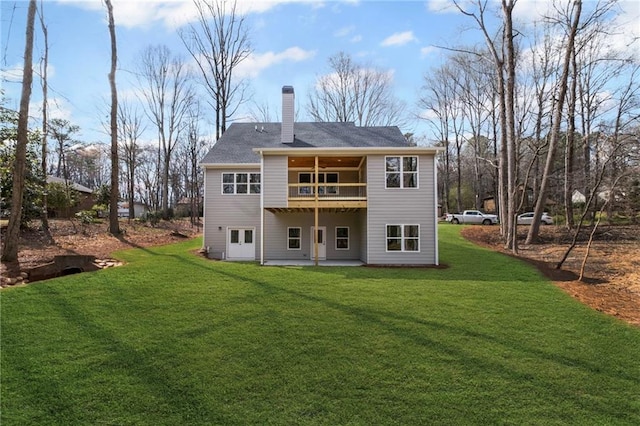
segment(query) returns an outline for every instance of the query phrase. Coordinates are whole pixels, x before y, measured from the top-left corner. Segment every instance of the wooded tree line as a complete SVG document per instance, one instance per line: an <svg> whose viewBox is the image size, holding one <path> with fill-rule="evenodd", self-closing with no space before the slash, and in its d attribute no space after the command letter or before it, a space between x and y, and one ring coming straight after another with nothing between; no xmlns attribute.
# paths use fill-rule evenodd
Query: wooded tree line
<svg viewBox="0 0 640 426"><path fill-rule="evenodd" d="M501 217L501 228L506 243L515 249L515 216L524 209L565 215L568 226L573 225L572 191L579 190L586 198L584 203L591 219L602 206L610 213L638 214L639 120L638 57L608 44L608 35L616 32L616 1L602 1L583 12L581 1L555 3L548 16L534 28L517 28L512 17L517 0L455 2L457 8L486 40L482 46L441 46L449 54L442 64L426 72L417 107L434 132L428 137L445 148L438 168L439 198L445 211L483 207L483 201L492 198ZM3 138L4 165L13 164L13 195L21 176L32 189L49 173L92 188L113 187L110 203L128 200L132 217L134 200L167 217L180 199L190 200L192 213L198 214L203 187L199 160L237 115L238 108L249 100L249 82L236 77L235 69L252 53L247 21L233 3L216 0L194 0L198 13L197 19L177 32L188 54L184 56L162 45L148 45L134 63L117 65L135 76L137 91L135 98L118 97L116 82L117 43L111 1L105 0L111 36L112 67L108 77L113 92L104 124L111 144L76 140L79 128L67 120L47 119L46 93L47 29L45 12L38 10L45 48L40 75L44 101L41 129L23 129L19 119L28 117L28 110L15 113L3 109L3 128L14 129L15 138ZM305 104L307 113L315 121L351 121L359 125L406 125L409 108L394 95L392 74L339 52L328 59L329 73L318 76ZM257 121L277 121L268 105L257 106L251 116ZM43 198L22 196L23 203L38 202L46 229L46 193L42 185ZM211 116L215 124L215 136L205 136L201 125ZM490 27L487 16L500 13L499 26ZM25 86L28 82L27 68L32 69L25 53ZM6 199L2 201L13 208L20 198ZM528 238L534 240L538 229L535 223ZM110 218L112 232L117 233L117 222ZM30 170L19 171L21 162Z"/></svg>
<svg viewBox="0 0 640 426"><path fill-rule="evenodd" d="M500 6L500 27L491 28L487 23L487 17L497 11L491 8L498 3L480 1L455 3L457 7L486 38L483 46L451 46L446 61L426 74L419 103L425 117L432 125L434 139L445 148L439 167L439 196L444 211L489 207L488 201L494 201L500 216L505 242L515 250L515 217L518 213L535 210L537 222L530 228L528 241L536 240L540 215L546 210L563 218L568 227L574 227L575 215L583 214L594 221L596 212L604 207L610 221L616 213L636 220L640 205L640 72L638 58L633 56L633 49L621 49L611 45L610 36L621 30L616 25L617 16L616 1L601 1L585 10L581 1L555 2L544 20L530 30L514 28L512 15L516 0L502 0ZM576 206L576 190L585 197Z"/></svg>
<svg viewBox="0 0 640 426"><path fill-rule="evenodd" d="M40 212L43 230L48 233L46 176L50 174L92 188L110 188L109 207L109 231L118 235L117 204L120 199L128 200L131 218L135 202L143 202L150 210L160 212L164 218L172 217L172 208L186 198L194 223L200 215L203 175L198 163L214 140L208 140L199 127L209 112L201 104L209 104L215 117L216 139L223 133L230 118L244 101L245 82L234 77L234 71L251 51L245 19L238 11L235 2L211 0L194 0L200 19L181 30L178 34L199 69L190 70L186 58L162 45L150 45L141 52L137 62L128 68L137 77L137 95L135 99L118 99L116 71L126 66L118 64L116 35L112 1L104 0L110 37L111 67L108 75L111 97L104 127L111 140L110 144L76 140L80 128L67 120L47 119L47 90L46 71L40 73L44 95L42 129L28 129L29 103L32 86L35 15L39 14L45 48L42 69L46 70L48 54L46 17L41 3L29 0L20 111L15 113L2 107L3 144L2 155L3 184L2 211L10 210L8 231L4 240L2 256L3 261L15 261L17 257L17 243L25 204ZM195 96L197 86L204 86L209 99ZM155 142L142 138L146 129L156 135ZM28 193L25 189L36 190L37 194Z"/></svg>

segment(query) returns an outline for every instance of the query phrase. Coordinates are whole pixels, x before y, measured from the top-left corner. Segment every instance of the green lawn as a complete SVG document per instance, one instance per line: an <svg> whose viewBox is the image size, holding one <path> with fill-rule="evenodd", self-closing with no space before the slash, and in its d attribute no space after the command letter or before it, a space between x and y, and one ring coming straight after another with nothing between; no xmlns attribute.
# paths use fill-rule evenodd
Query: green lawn
<svg viewBox="0 0 640 426"><path fill-rule="evenodd" d="M315 267L261 267L254 264L205 261L189 252L199 246L199 240L158 248L126 251L118 254L128 266L76 275L1 291L1 425L137 424L160 425L203 424L324 424L329 425L430 424L640 424L640 330L594 311L574 301L523 262L474 246L459 237L461 227L440 225L441 260L449 269L403 269Z"/></svg>

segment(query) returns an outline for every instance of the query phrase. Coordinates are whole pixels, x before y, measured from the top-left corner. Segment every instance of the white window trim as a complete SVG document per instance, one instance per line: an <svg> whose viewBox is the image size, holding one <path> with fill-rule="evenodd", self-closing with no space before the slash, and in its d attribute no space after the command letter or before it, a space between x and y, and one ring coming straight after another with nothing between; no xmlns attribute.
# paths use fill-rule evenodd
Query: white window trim
<svg viewBox="0 0 640 426"><path fill-rule="evenodd" d="M287 237L286 242L287 250L296 251L302 250L302 228L300 227L287 227ZM290 247L289 243L291 239L297 239L301 242L300 243L298 248L290 248ZM296 238L297 237L290 237L289 233L290 229L299 229L300 231L300 236Z"/></svg>
<svg viewBox="0 0 640 426"><path fill-rule="evenodd" d="M335 250L346 251L350 250L350 241L351 237L350 228L349 226L336 226L335 229ZM338 237L338 229L341 228L346 228L347 230L347 238L346 236L347 243L347 247L345 248L339 248L338 245L338 239L345 239L345 237Z"/></svg>
<svg viewBox="0 0 640 426"><path fill-rule="evenodd" d="M398 190L402 189L411 190L419 189L420 161L420 157L416 155L407 155L403 156L399 155L390 155L384 157L384 173L385 189L394 190ZM416 177L416 187L404 187L404 183L403 174L405 173L403 169L403 159L409 157L416 157L416 172L405 172L408 173L415 173ZM395 157L400 157L400 171L396 172L389 172L386 170L387 160L388 158L392 158ZM390 173L400 173L400 186L396 188L397 187L387 187L387 175Z"/></svg>
<svg viewBox="0 0 640 426"><path fill-rule="evenodd" d="M405 223L407 224L385 224L384 231L385 251L389 253L421 253L421 246L420 241L421 235L420 224ZM399 226L401 229L401 236L399 237L401 241L401 250L388 250L388 243L387 228L390 226ZM418 226L418 237L404 237L404 226ZM417 239L418 243L418 250L405 250L405 238Z"/></svg>
<svg viewBox="0 0 640 426"><path fill-rule="evenodd" d="M220 176L221 178L221 194L224 196L230 196L235 195L244 196L248 195L255 196L259 196L262 192L262 172L222 172ZM247 193L237 193L237 189L236 176L242 174L247 175ZM224 183L224 175L234 175L234 180L233 185L234 189L234 193L224 193L224 185L229 185L232 183ZM251 193L251 187L252 183L250 182L252 174L260 176L260 184L253 183L253 185L259 185L261 191L257 193Z"/></svg>

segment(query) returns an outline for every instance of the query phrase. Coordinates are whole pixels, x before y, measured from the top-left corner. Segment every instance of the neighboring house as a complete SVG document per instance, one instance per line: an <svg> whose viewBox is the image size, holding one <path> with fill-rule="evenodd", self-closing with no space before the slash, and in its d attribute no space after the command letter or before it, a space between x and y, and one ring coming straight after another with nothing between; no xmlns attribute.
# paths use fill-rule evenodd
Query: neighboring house
<svg viewBox="0 0 640 426"><path fill-rule="evenodd" d="M95 203L95 198L92 189L74 182L68 181L68 187L78 192L79 195L78 204L72 208L66 209L61 209L49 208L51 217L66 218L73 216L76 212L84 210L91 210L91 209ZM47 183L54 183L62 185L65 185L65 179L49 175L46 178Z"/></svg>
<svg viewBox="0 0 640 426"><path fill-rule="evenodd" d="M374 265L438 265L436 177L435 157L440 148L411 146L397 127L357 127L352 123L294 123L294 94L292 86L285 86L282 91L283 101L283 123L233 123L200 163L205 170L204 245L210 257L232 260L260 260L262 265L270 261L323 260L352 260Z"/></svg>
<svg viewBox="0 0 640 426"><path fill-rule="evenodd" d="M192 208L198 209L195 216L201 216L203 201L200 196L200 199L193 197L183 197L176 203L175 208L175 212L176 216L180 217L184 217L191 216L191 212Z"/></svg>
<svg viewBox="0 0 640 426"><path fill-rule="evenodd" d="M134 201L134 218L140 218L143 214L147 212L148 210L145 204L140 202ZM129 217L129 202L118 202L118 217L122 217L127 218Z"/></svg>
<svg viewBox="0 0 640 426"><path fill-rule="evenodd" d="M578 190L574 190L572 194L572 204L582 204L586 203L586 198L584 194ZM598 192L597 197L599 201L604 202L608 200L610 196L610 190L603 190Z"/></svg>

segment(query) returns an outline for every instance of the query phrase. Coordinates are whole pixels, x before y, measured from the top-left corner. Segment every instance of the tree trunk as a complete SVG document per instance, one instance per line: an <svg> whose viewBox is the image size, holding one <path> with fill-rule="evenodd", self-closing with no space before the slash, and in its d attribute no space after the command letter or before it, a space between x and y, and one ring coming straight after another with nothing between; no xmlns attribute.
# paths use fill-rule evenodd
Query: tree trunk
<svg viewBox="0 0 640 426"><path fill-rule="evenodd" d="M457 172L456 176L457 180L456 187L457 185L456 191L457 212L462 212L462 196L461 187L462 183L461 170L462 166L461 161L461 149L460 144L457 140L458 136L456 136L456 144L457 154L456 156Z"/></svg>
<svg viewBox="0 0 640 426"><path fill-rule="evenodd" d="M162 194L162 206L163 218L168 221L169 217L169 177L170 161L169 157L165 152L165 157L163 163L163 173L162 177L163 181Z"/></svg>
<svg viewBox="0 0 640 426"><path fill-rule="evenodd" d="M577 100L577 85L578 73L575 48L572 54L572 78L569 96L568 109L568 121L565 151L564 195L566 227L570 230L574 225L572 196L574 184L574 163L575 135L576 127L575 116Z"/></svg>
<svg viewBox="0 0 640 426"><path fill-rule="evenodd" d="M52 238L49 227L48 216L47 193L47 141L48 125L47 121L48 105L48 55L49 51L48 42L48 30L45 24L43 15L44 11L40 9L40 21L43 34L44 44L44 53L42 71L42 90L43 94L42 109L42 131L41 170L43 181L42 206L41 217L41 227L45 235L45 238L50 242Z"/></svg>
<svg viewBox="0 0 640 426"><path fill-rule="evenodd" d="M13 167L13 190L10 216L1 259L6 262L16 262L18 258L19 235L22 213L26 163L26 150L28 142L28 132L29 106L33 76L32 62L36 5L36 0L30 0L28 9L25 44L22 89L17 131L17 138L15 159Z"/></svg>
<svg viewBox="0 0 640 426"><path fill-rule="evenodd" d="M531 244L538 238L540 226L540 219L546 204L548 181L550 176L558 139L560 132L560 127L565 99L567 90L567 85L569 70L569 65L574 47L575 38L578 28L582 6L581 0L574 1L574 13L566 48L562 74L559 84L560 89L554 115L553 124L546 161L541 184L539 196L534 213L534 218L528 233L526 243Z"/></svg>
<svg viewBox="0 0 640 426"><path fill-rule="evenodd" d="M107 7L108 15L108 23L111 45L111 68L108 76L110 85L111 93L110 127L111 137L111 182L110 195L109 228L111 234L116 235L120 234L118 215L118 209L119 187L118 179L119 175L117 119L118 106L116 83L117 49L115 27L111 0L104 0Z"/></svg>
<svg viewBox="0 0 640 426"><path fill-rule="evenodd" d="M508 193L507 200L507 243L510 247L513 253L517 254L516 211L516 198L517 196L515 183L516 179L516 146L515 123L515 111L514 106L515 98L515 50L513 42L512 13L514 5L514 0L503 0L502 2L504 29L503 39L507 50L506 55L506 89L504 107L506 131L506 142L507 178L507 189Z"/></svg>
<svg viewBox="0 0 640 426"><path fill-rule="evenodd" d="M134 203L135 195L135 154L132 154L133 160L132 158L131 164L128 171L128 191L129 213L129 220L135 218L135 201ZM135 144L132 148L132 150L135 150Z"/></svg>

